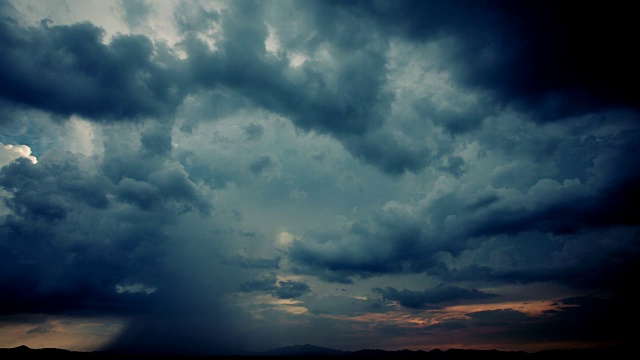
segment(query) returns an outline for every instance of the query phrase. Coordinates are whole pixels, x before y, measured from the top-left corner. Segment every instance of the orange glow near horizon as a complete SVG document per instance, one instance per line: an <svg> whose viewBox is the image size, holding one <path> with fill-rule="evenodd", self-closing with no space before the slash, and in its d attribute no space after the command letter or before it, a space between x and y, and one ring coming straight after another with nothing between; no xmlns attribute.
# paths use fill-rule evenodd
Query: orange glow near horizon
<svg viewBox="0 0 640 360"><path fill-rule="evenodd" d="M567 307L567 305L560 306L555 300L535 300L524 302L512 302L492 303L480 304L458 305L447 307L441 309L429 311L436 323L452 319L464 319L468 318L467 314L484 311L513 310L523 313L531 317L545 316L547 311L562 311L562 307Z"/></svg>
<svg viewBox="0 0 640 360"><path fill-rule="evenodd" d="M74 318L56 317L50 318L45 322L36 324L30 323L3 324L0 328L0 348L11 348L23 345L36 349L45 348L60 348L75 351L96 351L107 345L123 331L125 325L123 321L116 319L82 318Z"/></svg>
<svg viewBox="0 0 640 360"><path fill-rule="evenodd" d="M532 317L545 316L545 311L562 311L562 307L554 300L535 300L537 301L492 303L480 304L458 305L446 307L440 309L418 310L412 310L401 307L398 303L393 303L393 310L382 313L370 313L353 316L324 314L319 316L327 318L346 321L379 323L410 326L429 326L450 320L463 319L469 319L467 314L484 311L509 310L514 310L525 314Z"/></svg>
<svg viewBox="0 0 640 360"><path fill-rule="evenodd" d="M351 322L360 330L373 330L378 327L391 326L401 327L407 330L407 334L385 339L385 345L388 350L429 350L437 348L443 350L452 349L469 349L488 350L495 349L503 351L522 351L533 352L543 350L593 347L594 344L570 342L538 343L516 342L495 343L495 341L487 342L478 339L497 339L501 337L497 332L502 330L495 327L467 328L445 331L432 330L428 327L438 324L470 319L469 314L485 311L514 310L531 317L553 316L546 311L561 311L567 305L562 305L553 300L535 300L533 301L489 303L481 304L456 305L437 309L417 310L404 308L396 302L392 303L389 310L383 313L370 313L353 316L324 314L319 316L331 319Z"/></svg>

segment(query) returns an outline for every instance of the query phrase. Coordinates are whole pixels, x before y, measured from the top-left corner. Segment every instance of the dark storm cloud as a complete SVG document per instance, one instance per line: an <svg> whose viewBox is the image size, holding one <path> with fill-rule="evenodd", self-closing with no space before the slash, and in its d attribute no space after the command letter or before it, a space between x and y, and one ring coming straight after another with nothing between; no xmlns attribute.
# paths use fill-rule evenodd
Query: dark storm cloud
<svg viewBox="0 0 640 360"><path fill-rule="evenodd" d="M79 23L71 25L54 25L45 20L37 27L21 27L14 19L4 16L0 20L0 50L3 54L0 58L0 95L4 100L66 116L76 114L94 119L118 120L148 116L162 116L173 111L182 99L182 90L177 76L175 60L159 49L146 37L139 35L117 35L107 44L103 43L104 31L89 23Z"/></svg>
<svg viewBox="0 0 640 360"><path fill-rule="evenodd" d="M350 280L344 278L352 275L366 277L384 273L399 273L412 270L419 271L434 264L434 257L428 254L421 241L421 231L419 226L410 219L401 224L370 224L356 224L351 228L340 238L327 241L319 241L315 239L307 239L294 241L288 253L289 258L296 264L301 266L299 271L316 275L324 279L336 280L347 284Z"/></svg>
<svg viewBox="0 0 640 360"><path fill-rule="evenodd" d="M292 267L291 271L295 274L313 275L324 281L333 283L346 284L352 284L355 282L349 277L354 274L353 271L337 271L336 269L321 267L309 266L305 264L303 260L302 261L296 258L300 254L292 255L290 254L291 259L297 264Z"/></svg>
<svg viewBox="0 0 640 360"><path fill-rule="evenodd" d="M2 187L14 195L6 204L14 213L4 216L0 224L2 254L2 278L0 282L3 294L12 294L2 298L3 315L17 312L34 313L53 313L87 311L100 313L127 312L129 308L137 308L145 300L135 296L117 296L115 289L116 283L129 276L141 276L139 269L152 267L153 259L159 254L154 250L136 253L137 249L148 244L156 236L160 235L155 227L148 227L143 218L133 232L124 221L115 228L108 227L118 214L114 213L97 223L94 215L107 212L103 203L95 204L95 189L106 182L98 177L86 176L79 170L77 162L71 157L43 156L37 165L20 160L2 168L0 179ZM77 182L72 188L66 187L65 178ZM114 243L105 242L105 237L112 237Z"/></svg>
<svg viewBox="0 0 640 360"><path fill-rule="evenodd" d="M613 107L638 107L639 99L632 85L638 81L638 72L634 70L639 56L629 45L633 40L633 10L627 5L619 2L614 5L602 6L591 4L578 7L546 1L490 1L486 2L456 1L443 3L435 1L412 1L397 3L372 3L360 1L339 4L347 8L355 8L377 20L384 26L416 42L437 40L452 36L454 41L448 51L455 80L463 84L488 91L494 98L493 102L500 106L515 106L533 114L538 120L546 121Z"/></svg>
<svg viewBox="0 0 640 360"><path fill-rule="evenodd" d="M79 311L94 313L120 313L133 311L156 297L154 291L116 291L118 285L136 284L139 289L162 288L161 273L167 270L158 261L167 255L164 249L167 239L163 229L169 224L174 223L179 215L191 211L208 211L210 205L177 162L172 162L169 157L149 157L144 146L137 148L131 145L125 153L115 142L124 141L125 136L116 141L105 142L105 149L112 149L97 172L88 170L93 159L70 153L51 151L41 156L36 165L25 159L18 159L0 169L0 186L11 195L3 199L10 212L0 218L0 245L3 254L1 264L2 310L6 315L14 312L37 313L61 313Z"/></svg>
<svg viewBox="0 0 640 360"><path fill-rule="evenodd" d="M219 293L201 281L194 283L188 280L190 275L196 275L191 268L188 272L177 274L167 274L170 278L165 281L170 290L161 294L142 311L139 311L131 317L131 322L116 339L107 345L107 350L131 354L190 355L212 355L237 354L247 346L248 337L241 326L249 321L244 314L237 312L232 308L224 307L220 304ZM217 280L212 286L221 286Z"/></svg>
<svg viewBox="0 0 640 360"><path fill-rule="evenodd" d="M488 180L491 184L475 186L474 164L468 165L461 158L449 157L447 161L452 167L443 168L453 176L441 176L434 184L430 193L417 204L402 204L391 202L369 219L356 221L331 239L321 239L311 234L294 242L289 251L290 257L303 271L329 280L328 272L340 278L346 276L368 276L385 273L427 272L451 280L468 281L498 279L510 282L556 281L573 286L617 289L621 283L614 284L584 275L613 263L616 274L629 268L638 252L632 238L640 221L634 208L639 200L637 187L639 168L633 158L640 142L635 126L625 129L627 122L612 115L606 117L613 127L621 126L620 130L600 134L581 123L574 129L562 129L561 135L533 134L519 138L518 148L496 142L492 149L518 154L505 168L512 167L511 174L501 169L492 169L494 176ZM475 251L480 243L498 241L495 239L509 239L499 243L507 247L513 246L523 251L516 253L520 263L516 268L488 266L481 263L459 268L442 267L441 256L445 253L457 258L467 251ZM602 247L595 234L614 245L601 248L602 259L581 251L569 257L557 245L583 243L585 248ZM529 263L526 259L545 260L537 255L542 250L547 257L561 253L570 260L562 264ZM550 240L546 236L530 238L528 234L546 234L562 241ZM550 161L561 165L546 170L542 165ZM625 246L629 256L619 256ZM536 167L548 173L535 172ZM524 239L532 244L537 250L527 244Z"/></svg>
<svg viewBox="0 0 640 360"><path fill-rule="evenodd" d="M264 43L268 34L267 27L261 19L264 4L252 2L234 2L230 10L224 13L221 21L224 39L217 45L222 50L211 54L202 42L188 36L185 46L190 55L188 62L195 79L207 86L221 84L236 90L265 108L292 116L295 124L305 129L316 129L336 134L358 134L375 125L378 115L372 111L380 97L384 63L383 55L374 49L367 49L369 37L364 34L365 29L355 29L363 38L349 51L333 44L335 28L325 29L323 25L315 36L307 42L316 48L320 45L329 46L335 58L335 68L318 61L310 60L304 63L299 70L290 69L286 62L267 54ZM315 22L306 26L305 32L313 33L317 27L319 19L308 9L300 6L298 16ZM345 23L349 20L349 16L339 20Z"/></svg>
<svg viewBox="0 0 640 360"><path fill-rule="evenodd" d="M22 28L9 18L1 23L5 30L4 82L7 86L1 94L5 99L63 115L78 114L95 119L117 119L170 115L188 93L224 89L240 95L256 105L287 116L301 129L321 131L335 136L352 153L390 173L399 174L406 170L418 171L429 163L428 150L413 149L385 132L369 133L384 124L393 95L385 89L387 43L383 33L387 30L361 18L362 14L346 12L340 8L321 3L295 4L285 10L296 14L288 20L299 22L299 34L288 34L282 27L279 34L285 46L283 52L303 50L309 53L327 51L331 59L317 60L312 56L298 68L289 67L287 60L267 53L264 45L268 30L263 20L266 5L249 2L235 2L223 13L201 9L198 5L183 3L176 9L175 17L183 36L181 47L189 56L183 62L142 36L117 36L107 45L102 43L103 31L88 23L66 26L44 25L38 27ZM217 51L211 52L198 35L217 26L222 30L222 40L216 42ZM26 74L41 73L36 81ZM325 18L334 18L335 22L325 23Z"/></svg>
<svg viewBox="0 0 640 360"><path fill-rule="evenodd" d="M267 277L260 279L255 279L244 283L240 285L240 290L244 292L260 291L267 292L272 291L276 289L276 284L277 280L274 275L273 276Z"/></svg>
<svg viewBox="0 0 640 360"><path fill-rule="evenodd" d="M284 12L295 14L287 20L278 18L274 21L297 21L300 34L291 33L280 25L278 34L285 47L284 52L301 50L312 53L328 50L330 58L325 61L311 57L297 68L289 66L286 59L279 58L267 52L264 44L269 32L263 20L266 5L252 2L234 2L229 10L224 11L220 20L216 18L206 19L213 25L219 23L223 31L222 40L216 43L217 51L211 52L204 43L195 36L191 29L185 31L183 45L189 56L186 62L194 83L202 87L228 89L250 100L252 104L288 116L298 128L331 134L344 144L351 153L391 173L399 174L406 170L416 171L424 167L428 161L423 152L410 149L387 133L369 133L381 126L393 96L385 90L385 52L387 45L384 39L375 35L376 29L364 24L355 25L356 16L319 3L310 3L306 6L294 4ZM330 25L325 22L325 18L336 18ZM302 34L307 34L308 40L303 40ZM204 23L197 28L207 28Z"/></svg>
<svg viewBox="0 0 640 360"><path fill-rule="evenodd" d="M276 290L275 288L274 295L277 297L283 299L291 299L298 298L310 292L311 291L309 285L303 282L299 282L290 280L279 282Z"/></svg>
<svg viewBox="0 0 640 360"><path fill-rule="evenodd" d="M484 299L499 296L494 294L483 292L476 289L468 289L451 286L440 285L436 287L428 289L424 291L398 290L392 287L380 288L375 288L371 290L380 294L384 300L398 301L402 306L416 309L433 307L444 302L471 300Z"/></svg>
<svg viewBox="0 0 640 360"><path fill-rule="evenodd" d="M439 275L450 281L463 281L521 283L546 282L559 282L575 288L592 289L602 289L620 295L629 294L630 288L631 274L638 270L637 259L640 254L640 248L636 241L639 232L636 227L614 227L607 229L599 229L578 234L558 236L553 239L559 245L546 250L539 250L544 247L543 241L535 241L536 248L523 245L519 246L519 256L529 255L529 260L512 267L500 265L492 267L478 265L452 269L432 269L434 275ZM556 258L555 262L545 262L544 257L550 255ZM537 256L531 254L538 252Z"/></svg>
<svg viewBox="0 0 640 360"><path fill-rule="evenodd" d="M346 148L353 154L368 163L375 164L383 171L394 175L400 175L407 171L417 172L427 166L433 159L430 149L428 147L412 148L395 138L393 134L385 131L372 131L363 136L359 136L349 137L344 143Z"/></svg>
<svg viewBox="0 0 640 360"><path fill-rule="evenodd" d="M446 302L486 300L498 296L472 287L544 282L628 296L638 265L639 175L638 95L631 89L638 80L629 9L583 5L584 15L551 2L453 1L360 2L274 2L230 1L222 10L212 10L199 3L179 2L172 16L180 35L175 51L142 35L117 35L105 42L105 31L88 22L61 26L44 19L38 27L21 25L9 5L0 3L0 111L14 126L37 113L60 125L73 114L99 123L95 140L104 146L91 156L49 151L46 131L25 125L19 139L8 125L0 136L3 143L32 145L38 164L20 158L0 169L0 190L7 193L0 214L0 315L51 314L128 315L135 319L111 348L144 351L205 353L235 346L245 339L239 325L252 321L221 304L225 292L260 292L281 299L308 299L315 293L314 283L279 279L290 271L356 287L355 281L376 276L418 273L454 284L417 291L380 286L372 291L409 309L436 307ZM197 137L199 124L232 116L234 133L250 148L272 138L271 118L283 116L299 130L333 137L354 157L386 173L392 190L376 192L369 203L318 211L318 227L328 223L326 213L349 221L329 237L305 230L305 214L280 217L297 225L295 240L279 248L282 257L252 252L266 244L267 220L246 219L251 256L226 256L229 241L242 232L219 219L233 200L254 198L243 184L278 172L273 189L292 182L310 204L319 181L304 189L306 178L291 170L288 151L267 147L240 158L239 166L211 159L219 154L201 154L198 142L223 143L218 133ZM575 339L596 339L602 332L585 324L592 315L597 326L613 328L631 305L626 299L589 297L561 300L566 305L545 324L512 309L467 314L469 320L439 325L453 331L476 327L506 326L524 339L553 339L576 333ZM405 55L447 81L443 84L406 75L414 89L395 78L394 62ZM340 308L364 314L381 304L341 298L309 310L341 315ZM149 2L122 2L124 20L134 29L137 20L154 15ZM336 159L333 149L308 155L319 161L306 165L315 174ZM609 16L618 19L611 27L589 25ZM190 147L173 143L188 134L198 141ZM440 92L439 86L454 89L440 97L425 95ZM250 202L247 213L259 213L261 205ZM278 38L276 49L266 49L271 35ZM386 203L380 211L367 215L373 205ZM171 135L176 122L186 134ZM292 65L289 61L303 54L306 61ZM616 338L619 328L604 337ZM206 223L192 220L206 215Z"/></svg>
<svg viewBox="0 0 640 360"><path fill-rule="evenodd" d="M600 297L591 295L560 299L557 304L561 307L559 311L555 311L536 316L531 316L512 309L491 310L467 313L468 320L453 323L463 325L468 328L483 327L489 327L493 329L488 335L478 335L494 339L507 335L513 341L519 343L552 341L561 338L571 341L591 342L595 341L614 344L629 344L631 337L618 323L622 318L637 319L637 314L628 312L630 308L629 299L613 297Z"/></svg>
<svg viewBox="0 0 640 360"><path fill-rule="evenodd" d="M484 118L502 108L512 105L545 120L577 115L612 107L632 106L629 96L619 86L602 97L603 88L610 86L592 78L587 66L575 71L573 65L591 61L585 45L579 45L583 58L565 51L563 46L553 43L549 48L543 47L545 39L563 39L561 43L585 42L579 32L562 23L570 18L564 9L525 2L519 5L497 2L464 4L428 2L389 4L308 2L303 5L294 4L279 17L271 14L269 6L237 2L218 16L194 19L198 29L184 29L185 37L183 45L189 56L187 63L195 83L207 88L222 87L240 94L259 106L289 116L298 128L330 133L345 145L352 154L392 174L421 170L439 156L426 146L419 148L399 141L395 135L380 127L387 121L394 96L385 89L388 40L391 36L399 36L418 43L442 41L453 77L463 88L481 88L485 94L475 103L442 110L430 99L414 100L414 109L452 134L461 134L479 128ZM264 43L269 33L266 24L255 19L265 17L276 25L282 53L301 51L312 54L320 49L328 52L332 58L320 61L310 58L297 68L289 67L285 60L267 52ZM217 51L211 53L205 44L195 37L196 30L205 29L219 24L223 32L221 41L216 42ZM454 162L442 168L458 175L462 170L457 158L451 157ZM280 22L293 21L299 33L289 33ZM612 60L593 69L597 72L613 67ZM625 62L623 68L629 71L631 62ZM283 19L289 11L297 16ZM577 20L580 30L586 24ZM614 30L603 30L609 37ZM542 24L549 20L549 28Z"/></svg>
<svg viewBox="0 0 640 360"><path fill-rule="evenodd" d="M307 283L290 280L282 281L278 281L274 274L270 276L256 279L244 283L240 285L240 291L245 292L250 292L257 291L271 294L275 297L282 299L292 299L302 297L311 291L310 287Z"/></svg>
<svg viewBox="0 0 640 360"><path fill-rule="evenodd" d="M143 209L156 211L164 208L169 212L188 212L192 210L197 210L202 213L208 213L211 208L210 202L192 180L182 164L173 159L171 140L169 129L163 127L157 128L152 128L142 131L140 138L141 147L137 147L136 143L126 136L121 139L117 133L109 134L110 140L104 143L105 153L104 160L99 164L101 173L113 183L117 185L114 194L121 200L135 205Z"/></svg>
<svg viewBox="0 0 640 360"><path fill-rule="evenodd" d="M197 243L189 229L175 230L182 217L194 212L206 215L211 206L204 190L192 182L182 166L166 148L169 138L156 128L139 129L141 134L118 126L103 129L105 156L86 157L81 155L51 151L40 156L37 165L23 158L0 168L0 187L11 195L4 198L9 212L0 218L0 308L5 321L12 322L12 313L126 317L132 322L109 347L128 352L210 354L237 346L238 330L228 319L243 319L241 314L232 315L218 301L234 279L216 274L231 274L227 264L210 261L207 254L217 251L215 242ZM209 243L214 249L205 250Z"/></svg>
<svg viewBox="0 0 640 360"><path fill-rule="evenodd" d="M472 222L469 232L472 236L502 233L517 233L529 229L559 233L573 233L589 228L607 227L622 225L637 225L640 220L632 209L640 198L637 190L632 184L637 183L640 169L632 159L630 155L638 150L640 142L636 130L630 130L610 137L588 140L598 150L586 151L578 156L577 152L573 152L573 159L577 162L593 159L592 165L585 169L592 176L584 177L584 181L569 180L559 181L548 179L541 179L528 189L528 195L537 205L526 209L514 204L506 206L506 202L498 200L482 211L485 215Z"/></svg>
<svg viewBox="0 0 640 360"><path fill-rule="evenodd" d="M263 4L251 2L234 2L222 12L204 9L197 4L180 3L173 15L184 40L179 44L188 56L184 62L143 36L116 36L107 44L102 43L103 31L89 23L60 26L44 23L38 27L21 27L10 16L2 19L1 96L6 100L64 115L77 114L96 119L116 119L171 115L187 94L214 89L226 89L250 100L253 104L290 117L298 128L331 133L354 155L390 173L421 170L432 161L429 148L417 149L399 141L390 133L376 132L386 121L394 95L386 90L388 40L395 35L420 44L453 37L453 44L445 47L454 78L463 86L482 89L492 95L475 106L458 111L437 109L429 98L415 104L417 110L455 135L476 129L486 115L495 112L495 104L521 107L545 120L593 111L611 106L632 106L638 101L625 85L637 58L623 46L627 38L627 11L608 8L601 13L590 7L585 8L587 16L572 16L568 9L553 4L496 2L444 3L419 1L390 4L355 2L343 3L321 2ZM265 19L276 27L282 45L280 58L266 51L265 42L269 34ZM297 68L289 67L286 55L297 51L312 54L325 51L330 59L315 59L313 55ZM222 34L213 53L197 36L218 27ZM622 16L613 26L593 30L587 25L599 16ZM144 15L149 9L141 2L125 2L125 16ZM282 5L283 14L275 15L271 6ZM295 25L298 32L287 32L287 21ZM591 39L600 40L591 48Z"/></svg>
<svg viewBox="0 0 640 360"><path fill-rule="evenodd" d="M77 159L72 156L61 154L60 158L50 160L45 157L45 163L41 166L36 166L26 159L20 159L2 168L0 172L0 186L14 194L12 198L4 199L17 215L36 220L41 218L45 220L64 219L69 211L73 210L72 203L78 202L86 206L98 208L105 208L108 203L106 195L109 191L110 183L103 177L96 175L86 175L81 173Z"/></svg>
<svg viewBox="0 0 640 360"><path fill-rule="evenodd" d="M633 336L619 326L619 321L626 318L630 321L638 321L638 314L633 311L632 299L628 297L587 295L561 299L560 302L562 311L555 314L555 321L543 324L538 334L544 334L550 338L557 336L562 333L567 334L571 338L590 340L603 339L611 340L615 342L622 342L629 341Z"/></svg>
<svg viewBox="0 0 640 360"><path fill-rule="evenodd" d="M197 186L190 180L188 175L181 166L169 166L163 169L159 169L151 173L146 177L140 180L124 176L118 180L116 189L114 193L121 200L135 205L145 210L156 210L161 208L165 208L173 210L179 209L184 212L188 212L195 209L203 213L208 213L211 206L207 200L203 198Z"/></svg>
<svg viewBox="0 0 640 360"><path fill-rule="evenodd" d="M484 237L475 238L475 242L453 238L439 238L435 235L429 235L414 227L414 233L404 233L404 238L399 237L405 229L401 228L390 230L398 233L373 233L360 238L348 233L344 239L320 243L314 240L296 241L289 252L290 259L300 266L299 272L313 275L330 282L349 282L351 277L367 277L379 274L423 272L446 281L493 284L514 283L556 282L579 288L592 289L602 289L621 294L627 294L630 280L629 274L634 273L640 250L634 239L637 235L637 227L612 226L605 229L589 229L576 233L558 235L546 240L544 233L534 232L535 236L529 236L525 233L488 238ZM472 251L481 252L477 244L496 243L496 250L488 250L487 260L476 255L480 262L460 267L451 267L442 262L442 254L452 254L456 257ZM513 260L492 260L492 251L499 252L498 248L511 248ZM403 301L409 306L410 297L392 296L393 291L384 292L388 298ZM420 299L433 294L411 294ZM485 260L496 265L482 265Z"/></svg>
<svg viewBox="0 0 640 360"><path fill-rule="evenodd" d="M324 279L343 279L350 276L368 277L386 273L402 273L421 272L440 265L440 253L458 254L468 247L465 237L454 233L449 233L439 226L434 230L426 226L426 209L416 209L395 203L374 214L370 219L354 222L340 234L328 239L317 238L313 234L293 242L288 254L291 260L301 266L300 271L316 275ZM446 203L452 201L452 195L447 195L433 203L435 210L431 216L430 222L444 222L450 210L457 209L458 199L452 204ZM455 229L464 232L465 228Z"/></svg>
<svg viewBox="0 0 640 360"><path fill-rule="evenodd" d="M449 134L456 135L462 134L476 129L480 127L484 118L495 113L487 102L487 99L482 99L484 102L477 104L456 104L456 106L445 108L446 109L439 108L433 99L425 98L419 98L411 105L416 112L422 116L431 119L436 126L444 128Z"/></svg>
<svg viewBox="0 0 640 360"><path fill-rule="evenodd" d="M570 214L557 213L558 235L546 245L543 240L535 237L529 239L523 231L533 231L538 234L549 232L548 221L540 222L517 223L520 229L502 227L492 235L504 237L504 247L514 246L518 250L514 255L521 259L516 265L502 264L497 268L475 264L461 268L449 268L441 262L440 255L447 253L459 257L468 249L477 249L471 240L475 238L478 243L496 239L484 236L472 235L474 230L473 222L469 222L459 231L448 236L446 232L432 233L416 223L404 222L387 223L385 227L349 230L343 238L321 243L311 239L295 241L289 252L290 259L301 266L301 272L312 274L328 281L334 281L345 276L368 276L387 273L426 272L448 281L474 281L518 283L530 283L538 281L555 281L576 287L609 289L618 292L628 287L626 273L634 268L634 262L640 252L633 239L637 231L635 226L618 226L619 218L603 227L602 223L593 224ZM479 222L499 222L510 216L509 211L480 218ZM565 262L541 265L541 261L551 256L566 256ZM567 225L561 224L563 220L583 230L566 233ZM575 211L565 205L565 212ZM599 249L595 254L585 249ZM602 268L608 269L606 273L600 272ZM558 246L565 243L565 250ZM335 277L327 276L326 271Z"/></svg>

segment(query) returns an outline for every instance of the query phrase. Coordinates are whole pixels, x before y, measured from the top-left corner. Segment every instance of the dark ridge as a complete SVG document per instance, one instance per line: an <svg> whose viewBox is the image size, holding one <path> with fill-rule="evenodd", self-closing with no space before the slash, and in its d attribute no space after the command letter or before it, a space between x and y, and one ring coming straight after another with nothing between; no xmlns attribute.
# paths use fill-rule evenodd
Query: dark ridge
<svg viewBox="0 0 640 360"><path fill-rule="evenodd" d="M595 356L601 358L627 358L637 351L629 347L620 347L585 349L545 350L536 352L487 350L461 349L451 349L444 351L437 349L426 351L420 350L414 351L405 349L403 350L391 351L379 349L365 349L354 351L344 351L305 344L273 349L261 352L253 352L234 355L224 355L228 357L262 357L266 356L325 357L338 356L406 358L418 358L430 360L452 360L456 359L469 360L477 360L481 359L496 360L544 360L556 358L587 358ZM78 359L97 359L101 360L122 359L141 359L145 360L166 359L183 359L202 360L214 358L217 356L145 355L109 352L103 351L83 352L52 348L33 349L23 345L13 348L0 348L0 359L49 359L53 358Z"/></svg>
<svg viewBox="0 0 640 360"><path fill-rule="evenodd" d="M297 345L280 348L273 349L260 353L256 353L256 355L261 356L339 356L347 354L348 352L328 348L320 347L308 344L303 345Z"/></svg>

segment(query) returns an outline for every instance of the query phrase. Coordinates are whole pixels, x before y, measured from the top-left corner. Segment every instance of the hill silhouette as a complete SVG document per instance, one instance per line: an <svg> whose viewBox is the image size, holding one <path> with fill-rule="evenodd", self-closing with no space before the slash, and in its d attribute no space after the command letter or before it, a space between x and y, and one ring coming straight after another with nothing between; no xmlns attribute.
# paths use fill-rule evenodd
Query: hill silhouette
<svg viewBox="0 0 640 360"><path fill-rule="evenodd" d="M427 351L398 350L394 351L378 349L363 349L355 351L345 351L305 344L272 349L266 351L238 353L235 357L340 357L369 357L418 358L430 360L450 360L454 359L471 360L485 359L496 360L533 360L555 358L569 358L590 357L594 356L619 358L632 356L637 351L624 347L588 349L545 350L535 352L463 349L449 349L445 351L438 349ZM216 357L215 355L203 356L171 355L149 355L118 353L105 351L83 352L52 348L32 349L24 345L13 348L0 348L0 359L49 359L54 358L77 359L100 359L104 360L119 359L205 359Z"/></svg>

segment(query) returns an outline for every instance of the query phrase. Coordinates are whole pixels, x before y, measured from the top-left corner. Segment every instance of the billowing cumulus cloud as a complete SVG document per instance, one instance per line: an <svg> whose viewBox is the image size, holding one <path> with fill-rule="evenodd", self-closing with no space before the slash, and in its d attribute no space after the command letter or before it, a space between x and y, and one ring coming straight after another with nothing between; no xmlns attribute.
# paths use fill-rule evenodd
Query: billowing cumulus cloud
<svg viewBox="0 0 640 360"><path fill-rule="evenodd" d="M167 67L166 61L173 62L173 58L156 49L150 39L139 35L123 35L115 38L108 44L103 43L104 31L90 23L81 23L70 25L54 25L45 19L37 26L22 27L13 19L4 18L1 23L3 51L0 96L9 101L63 115L76 114L97 119L117 120L147 116L158 116L172 110L181 98L181 90L177 81L175 66Z"/></svg>
<svg viewBox="0 0 640 360"><path fill-rule="evenodd" d="M168 353L225 354L305 343L351 350L360 348L415 349L467 347L533 350L619 344L629 340L615 321L634 318L632 287L640 253L637 216L640 137L636 63L630 7L609 5L573 7L543 2L329 1L181 1L0 2L0 335L12 347L20 339L34 346Z"/></svg>
<svg viewBox="0 0 640 360"><path fill-rule="evenodd" d="M23 145L10 145L12 144L5 145L0 143L0 153L1 155L0 160L0 164L3 166L16 159L21 158L25 158L29 160L33 163L37 163L37 158L31 154L31 150L29 146Z"/></svg>
<svg viewBox="0 0 640 360"><path fill-rule="evenodd" d="M588 233L606 233L621 248L630 245L624 240L637 222L633 209L638 195L629 185L634 182L638 172L627 157L631 147L636 147L635 132L627 133L621 129L633 125L622 123L620 130L583 139L572 136L561 138L545 137L553 146L545 158L554 161L549 165L533 158L521 167L515 159L509 164L498 166L486 175L485 170L495 160L477 151L471 158L474 164L464 173L457 176L446 173L439 175L426 195L412 203L387 202L372 218L350 224L337 235L329 239L314 238L313 234L294 243L290 251L291 259L305 267L310 266L320 272L328 270L345 275L362 275L370 273L395 273L431 271L435 276L444 264L442 254L458 255L485 242L497 242L519 246L520 238L532 238L542 250L545 243L552 244L553 239L581 239ZM589 164L587 168L579 170L556 165L569 161L562 149L582 149L573 155L573 161ZM532 135L530 139L523 139L519 146L537 148L538 135ZM528 174L514 169L528 168L530 161L540 167L540 171ZM546 255L551 256L562 248L557 245L548 248ZM587 146L592 141L605 142L606 146ZM547 271L554 272L550 268L567 265L549 263ZM610 249L605 252L618 258L617 250ZM506 180L507 172L517 171ZM637 253L637 247L633 244L631 252ZM572 281L573 276L567 276L564 281ZM528 281L523 272L521 281ZM538 153L523 155L538 157ZM627 164L617 166L616 161ZM494 149L499 153L505 149ZM537 233L534 237L526 234Z"/></svg>

